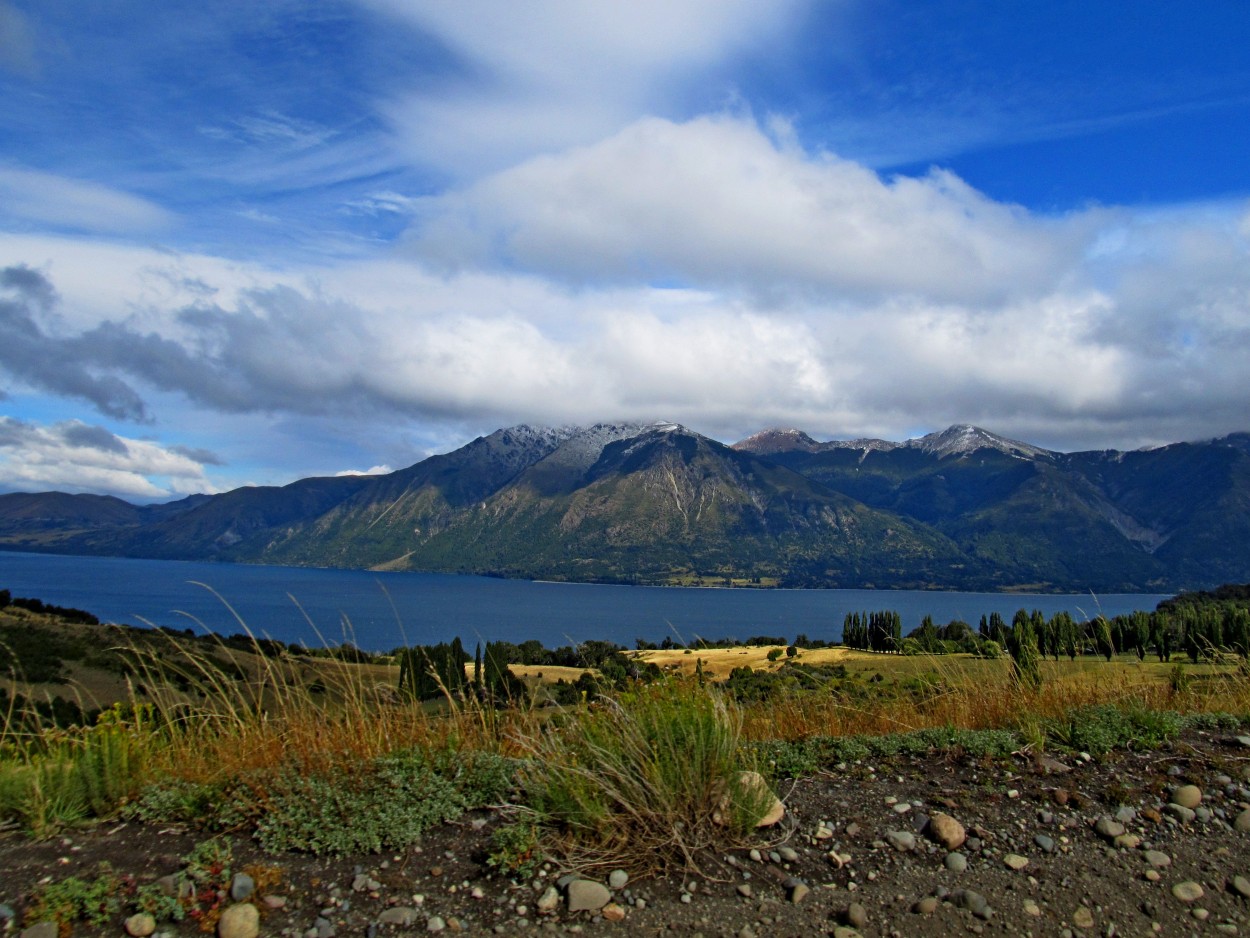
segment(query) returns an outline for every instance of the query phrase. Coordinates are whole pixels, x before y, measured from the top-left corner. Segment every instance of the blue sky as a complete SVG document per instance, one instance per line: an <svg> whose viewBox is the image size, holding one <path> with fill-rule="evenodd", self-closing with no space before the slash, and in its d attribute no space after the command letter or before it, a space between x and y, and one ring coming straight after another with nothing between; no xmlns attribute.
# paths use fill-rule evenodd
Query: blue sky
<svg viewBox="0 0 1250 938"><path fill-rule="evenodd" d="M904 438L965 421L1056 449L1127 448L1250 430L1250 177L1250 9L1242 3L907 3L888 0L641 0L628 4L571 0L375 0L184 3L0 0L0 491L63 489L149 500L318 474L398 468L507 424L666 418L730 442L769 425L797 426L820 438Z"/></svg>

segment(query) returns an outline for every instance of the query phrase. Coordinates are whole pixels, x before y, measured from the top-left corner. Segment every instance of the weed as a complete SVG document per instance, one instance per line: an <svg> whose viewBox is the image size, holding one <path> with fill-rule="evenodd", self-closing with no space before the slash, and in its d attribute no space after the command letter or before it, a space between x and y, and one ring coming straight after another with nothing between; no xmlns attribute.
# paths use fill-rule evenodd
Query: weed
<svg viewBox="0 0 1250 938"><path fill-rule="evenodd" d="M492 836L491 847L487 859L488 865L501 870L519 880L528 880L537 870L542 858L538 829L532 818L513 822L499 827Z"/></svg>
<svg viewBox="0 0 1250 938"><path fill-rule="evenodd" d="M531 756L522 773L525 791L539 829L549 836L554 850L575 866L588 869L621 866L638 870L657 870L675 865L695 871L702 850L741 840L766 810L771 796L738 784L741 771L750 767L738 748L739 720L717 691L691 683L667 681L637 689L586 709L573 730L521 741Z"/></svg>
<svg viewBox="0 0 1250 938"><path fill-rule="evenodd" d="M121 892L124 882L105 864L101 864L99 873L93 880L85 880L75 877L42 886L36 890L26 914L27 922L55 921L62 934L68 934L75 922L84 921L97 928L104 928L115 920L122 909Z"/></svg>
<svg viewBox="0 0 1250 938"><path fill-rule="evenodd" d="M511 786L511 761L481 751L460 757L447 752L434 761L418 749L374 759L360 766L331 765L313 773L300 768L286 768L255 790L239 793L261 807L255 822L257 840L269 851L297 850L320 854L342 854L404 847L417 841L431 825L458 817L465 809L498 800Z"/></svg>

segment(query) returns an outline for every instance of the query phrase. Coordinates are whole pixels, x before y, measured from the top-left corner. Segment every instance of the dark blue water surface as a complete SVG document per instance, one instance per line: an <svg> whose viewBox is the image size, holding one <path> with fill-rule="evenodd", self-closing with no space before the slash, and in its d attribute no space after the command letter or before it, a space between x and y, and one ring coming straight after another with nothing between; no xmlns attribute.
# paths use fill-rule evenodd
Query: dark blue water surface
<svg viewBox="0 0 1250 938"><path fill-rule="evenodd" d="M577 585L437 574L397 573L0 552L0 586L17 595L86 610L109 622L158 625L231 634L248 629L257 636L316 646L349 640L370 652L448 640L458 635L468 646L478 641L539 639L547 648L601 638L632 648L637 637L652 641L769 635L837 641L847 612L889 610L901 613L905 635L929 613L939 625L957 618L976 626L981 616L997 611L1009 620L1018 608L1039 609L1048 616L1065 609L1078 619L1152 609L1165 596L1152 594L1010 594L876 590L763 590Z"/></svg>

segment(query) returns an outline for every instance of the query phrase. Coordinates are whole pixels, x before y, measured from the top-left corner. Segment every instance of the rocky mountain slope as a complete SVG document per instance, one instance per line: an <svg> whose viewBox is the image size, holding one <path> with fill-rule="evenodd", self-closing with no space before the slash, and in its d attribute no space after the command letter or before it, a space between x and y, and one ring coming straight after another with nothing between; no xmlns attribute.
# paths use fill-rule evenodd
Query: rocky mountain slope
<svg viewBox="0 0 1250 938"><path fill-rule="evenodd" d="M247 488L155 506L134 506L116 499L53 493L0 495L0 548L365 568L429 570L591 581L921 588L1162 591L1250 579L1250 434L1134 452L1057 453L964 424L903 443L877 440L819 442L800 430L767 430L729 447L673 423L606 423L584 428L511 427L385 476L305 479L280 488Z"/></svg>

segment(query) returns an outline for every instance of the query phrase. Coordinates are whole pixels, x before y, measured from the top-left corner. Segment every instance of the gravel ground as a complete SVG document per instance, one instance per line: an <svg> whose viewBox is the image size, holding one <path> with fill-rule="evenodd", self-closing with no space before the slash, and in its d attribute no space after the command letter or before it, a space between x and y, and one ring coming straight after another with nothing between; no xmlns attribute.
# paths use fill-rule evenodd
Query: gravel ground
<svg viewBox="0 0 1250 938"><path fill-rule="evenodd" d="M1250 739L1190 732L1161 750L1104 757L983 761L952 752L865 761L781 786L788 812L770 847L705 858L704 877L678 877L571 886L561 870L547 867L528 883L512 883L484 863L499 812L478 812L431 832L420 845L402 853L326 859L297 855L265 856L245 837L232 840L235 871L251 864L258 886L248 901L261 910L260 934L322 937L441 933L475 935L539 932L594 935L808 936L930 936L960 934L1171 936L1250 933L1250 747ZM0 835L0 902L19 915L39 880L94 876L102 860L141 885L176 872L203 834L132 823L107 825L32 844L13 832ZM199 935L200 922L160 923L158 935ZM125 935L122 915L103 928L76 925L74 934ZM572 912L569 901L587 901L598 908Z"/></svg>

